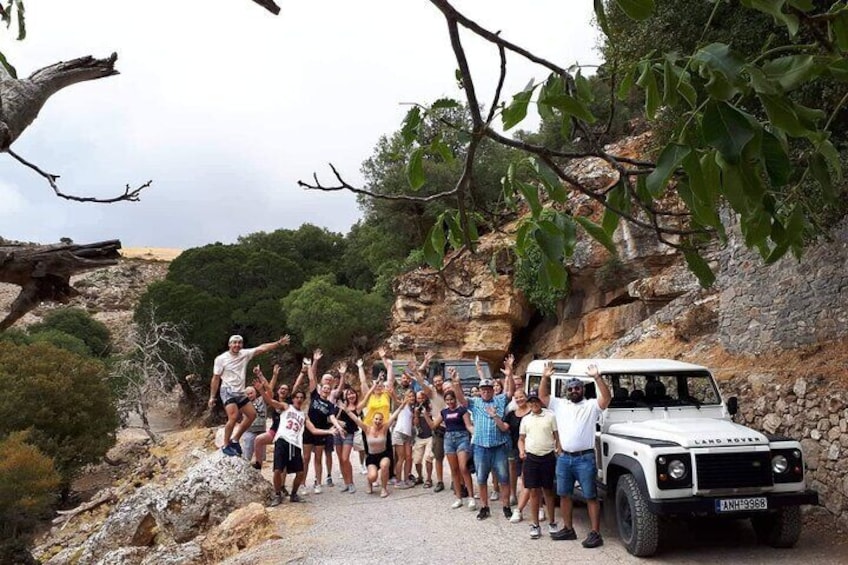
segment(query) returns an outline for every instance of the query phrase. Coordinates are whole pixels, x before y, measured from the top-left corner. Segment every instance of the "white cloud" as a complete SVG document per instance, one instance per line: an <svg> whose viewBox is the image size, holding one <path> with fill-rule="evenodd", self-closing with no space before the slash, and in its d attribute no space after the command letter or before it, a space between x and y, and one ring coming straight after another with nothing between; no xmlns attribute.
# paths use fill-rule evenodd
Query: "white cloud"
<svg viewBox="0 0 848 565"><path fill-rule="evenodd" d="M17 151L47 170L62 175L61 186L67 193L107 195L152 178L155 184L138 202L104 206L74 204L55 198L45 182L6 158L4 182L28 188L19 194L23 213L4 218L2 236L16 238L25 232L46 243L67 235L76 240L121 238L125 245L186 247L214 241L234 241L238 235L310 222L344 232L359 215L352 194L306 192L296 187L297 179L309 179L314 171L326 179L330 160L354 183L360 183L359 164L370 156L378 138L397 129L406 110L402 102L426 102L445 95L459 97L454 78L455 64L442 15L426 0L308 1L281 0L282 14L276 18L248 0L186 0L163 3L128 0L42 0L27 4L29 38L10 45L7 33L0 48L24 75L44 65L82 55L105 56L117 50L121 75L68 88L49 100L40 117L14 146ZM596 62L594 30L590 27L591 2L462 0L455 6L505 37L562 64ZM481 99L487 104L499 70L496 49L466 34L467 50ZM520 90L530 77L542 78L547 73L510 57L506 92ZM40 214L51 222L36 221Z"/></svg>

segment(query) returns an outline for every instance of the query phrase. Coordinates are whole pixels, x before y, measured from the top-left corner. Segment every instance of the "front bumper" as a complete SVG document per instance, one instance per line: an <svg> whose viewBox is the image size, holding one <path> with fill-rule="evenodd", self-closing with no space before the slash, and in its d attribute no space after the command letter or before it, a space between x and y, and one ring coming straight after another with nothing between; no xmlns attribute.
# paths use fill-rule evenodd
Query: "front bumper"
<svg viewBox="0 0 848 565"><path fill-rule="evenodd" d="M768 511L784 507L807 505L818 505L818 493L810 489L801 492L789 493L769 493L758 495L737 495L702 497L692 497L668 500L658 499L651 499L646 501L652 513L659 515L699 514L730 516L739 516L750 515L763 512L740 512L720 513L716 512L716 501L720 499L733 498L742 498L765 497L767 501Z"/></svg>

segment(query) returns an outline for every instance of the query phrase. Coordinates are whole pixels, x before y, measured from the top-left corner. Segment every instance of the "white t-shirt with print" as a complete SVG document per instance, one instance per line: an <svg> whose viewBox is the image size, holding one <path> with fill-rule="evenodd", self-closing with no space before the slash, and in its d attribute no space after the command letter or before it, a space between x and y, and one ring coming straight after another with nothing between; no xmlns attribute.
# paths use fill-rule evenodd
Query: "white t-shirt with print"
<svg viewBox="0 0 848 565"><path fill-rule="evenodd" d="M597 399L583 399L580 403L575 403L568 399L558 398L552 396L549 403L549 409L556 415L557 426L560 442L563 451L576 452L594 448L596 425L603 412L598 405Z"/></svg>
<svg viewBox="0 0 848 565"><path fill-rule="evenodd" d="M306 417L305 412L296 409L290 404L287 409L281 413L279 426L275 438L276 441L282 438L291 445L302 448L303 444L302 440Z"/></svg>

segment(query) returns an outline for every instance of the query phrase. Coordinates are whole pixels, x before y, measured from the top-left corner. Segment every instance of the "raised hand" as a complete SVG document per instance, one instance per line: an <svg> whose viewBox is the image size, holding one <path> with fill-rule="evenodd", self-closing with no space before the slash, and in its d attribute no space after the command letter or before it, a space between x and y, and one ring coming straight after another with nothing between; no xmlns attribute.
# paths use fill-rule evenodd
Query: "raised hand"
<svg viewBox="0 0 848 565"><path fill-rule="evenodd" d="M272 376L276 378L279 374L281 370L281 365L277 363L273 365L273 369Z"/></svg>
<svg viewBox="0 0 848 565"><path fill-rule="evenodd" d="M553 363L550 361L545 364L545 365L543 369L542 376L544 379L545 377L549 378L554 374L554 370Z"/></svg>
<svg viewBox="0 0 848 565"><path fill-rule="evenodd" d="M380 358L382 359L387 357L388 353L387 349L385 347L381 347L379 348L378 348L377 352Z"/></svg>
<svg viewBox="0 0 848 565"><path fill-rule="evenodd" d="M339 366L338 370L340 374L341 377L344 378L344 376L347 372L348 365L347 361L343 361L339 363Z"/></svg>
<svg viewBox="0 0 848 565"><path fill-rule="evenodd" d="M588 365L587 370L587 375L593 378L596 378L600 375L599 370L597 365L593 363L593 364Z"/></svg>
<svg viewBox="0 0 848 565"><path fill-rule="evenodd" d="M424 358L424 362L428 364L435 356L435 352L431 350L428 350L425 354Z"/></svg>
<svg viewBox="0 0 848 565"><path fill-rule="evenodd" d="M283 345L288 345L290 342L290 337L287 333L286 335L282 336L278 341L279 344L285 346Z"/></svg>
<svg viewBox="0 0 848 565"><path fill-rule="evenodd" d="M459 376L457 370L453 367L449 367L448 370L448 375L451 381L458 384L459 382Z"/></svg>
<svg viewBox="0 0 848 565"><path fill-rule="evenodd" d="M363 359L360 358L356 360L356 365L358 368L362 368L364 365Z"/></svg>
<svg viewBox="0 0 848 565"><path fill-rule="evenodd" d="M323 356L323 352L320 348L319 349L315 349L313 353L313 362L317 363Z"/></svg>
<svg viewBox="0 0 848 565"><path fill-rule="evenodd" d="M512 373L514 365L514 357L512 354L508 354L505 358L503 364L504 369L504 373L508 375Z"/></svg>

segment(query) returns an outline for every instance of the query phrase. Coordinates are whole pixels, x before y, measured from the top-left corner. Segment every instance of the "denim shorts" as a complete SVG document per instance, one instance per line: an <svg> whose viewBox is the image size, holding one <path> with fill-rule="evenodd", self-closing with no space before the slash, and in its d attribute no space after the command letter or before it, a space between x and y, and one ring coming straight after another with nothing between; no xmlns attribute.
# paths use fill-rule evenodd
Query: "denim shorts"
<svg viewBox="0 0 848 565"><path fill-rule="evenodd" d="M596 480L597 470L594 451L581 455L575 456L564 453L557 458L556 469L556 491L558 496L569 496L573 494L575 480L579 483L585 499L593 499L597 498Z"/></svg>
<svg viewBox="0 0 848 565"><path fill-rule="evenodd" d="M470 434L466 431L453 431L445 433L444 444L444 450L445 454L456 454L461 451L471 454Z"/></svg>
<svg viewBox="0 0 848 565"><path fill-rule="evenodd" d="M481 485L486 484L490 471L496 476L501 484L509 484L508 459L508 455L510 448L509 442L497 446L485 447L474 444L474 459L476 470L477 483Z"/></svg>
<svg viewBox="0 0 848 565"><path fill-rule="evenodd" d="M343 436L337 435L329 436L333 438L334 446L343 445L354 445L354 433L347 433Z"/></svg>
<svg viewBox="0 0 848 565"><path fill-rule="evenodd" d="M235 404L238 408L242 408L250 401L243 390L239 391L234 390L234 388L225 384L221 384L219 394L223 404L225 407L229 404Z"/></svg>

